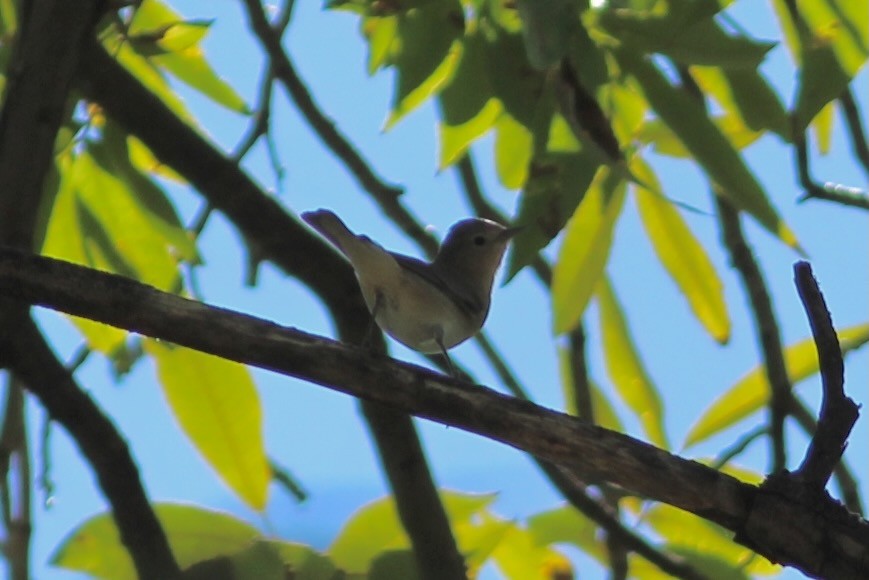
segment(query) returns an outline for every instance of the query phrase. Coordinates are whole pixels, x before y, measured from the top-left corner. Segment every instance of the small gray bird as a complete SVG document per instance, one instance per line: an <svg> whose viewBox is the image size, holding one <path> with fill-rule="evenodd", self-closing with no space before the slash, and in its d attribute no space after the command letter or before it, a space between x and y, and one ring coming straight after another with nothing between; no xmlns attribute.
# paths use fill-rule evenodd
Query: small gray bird
<svg viewBox="0 0 869 580"><path fill-rule="evenodd" d="M432 263L387 251L368 237L354 234L333 212L322 209L301 214L302 219L322 235L347 257L354 269L365 301L377 325L393 338L412 349L425 353L442 353L452 369L447 350L463 342L478 332L487 317L494 278L509 241L519 229L506 227L489 220L477 218L461 220L451 227Z"/></svg>

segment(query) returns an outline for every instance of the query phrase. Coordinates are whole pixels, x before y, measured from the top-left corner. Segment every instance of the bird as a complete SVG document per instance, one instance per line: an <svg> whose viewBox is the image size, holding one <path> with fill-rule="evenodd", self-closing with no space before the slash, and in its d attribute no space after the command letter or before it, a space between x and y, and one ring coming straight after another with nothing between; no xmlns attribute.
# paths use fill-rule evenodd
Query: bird
<svg viewBox="0 0 869 580"><path fill-rule="evenodd" d="M320 209L302 213L300 217L345 256L353 267L364 299L375 323L390 336L411 349L427 354L438 353L443 354L452 375L454 368L447 351L475 335L482 327L489 312L494 279L509 242L521 228L505 226L491 220L480 218L463 219L451 226L431 263L408 256L388 251L367 236L354 234L337 215L330 210Z"/></svg>

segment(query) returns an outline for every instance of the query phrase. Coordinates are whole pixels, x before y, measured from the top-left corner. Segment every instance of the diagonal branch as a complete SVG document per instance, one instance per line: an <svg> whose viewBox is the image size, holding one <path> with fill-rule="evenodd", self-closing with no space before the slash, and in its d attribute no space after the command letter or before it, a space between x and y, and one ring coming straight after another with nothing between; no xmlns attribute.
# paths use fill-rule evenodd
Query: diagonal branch
<svg viewBox="0 0 869 580"><path fill-rule="evenodd" d="M182 298L122 277L10 249L0 249L0 295L59 310L297 378L499 441L587 478L598 478L620 486L632 494L676 506L738 533L739 542L810 575L831 578L869 578L869 524L828 497L799 498L746 484L697 462L684 459L623 434L590 425L574 417L507 396L480 385L470 390L464 383L425 369L249 316Z"/></svg>

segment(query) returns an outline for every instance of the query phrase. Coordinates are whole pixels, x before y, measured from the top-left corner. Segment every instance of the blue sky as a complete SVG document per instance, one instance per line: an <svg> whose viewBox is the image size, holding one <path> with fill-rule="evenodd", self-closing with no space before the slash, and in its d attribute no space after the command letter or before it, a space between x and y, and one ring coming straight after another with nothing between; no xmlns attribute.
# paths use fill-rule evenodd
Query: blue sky
<svg viewBox="0 0 869 580"><path fill-rule="evenodd" d="M121 427L143 472L148 492L154 500L186 501L231 511L278 536L324 548L355 508L387 492L354 400L312 385L256 370L265 412L268 451L295 474L311 493L310 501L300 506L274 487L266 516L251 513L213 474L180 432L163 401L152 364L143 361L120 385L112 384L105 361L93 356L78 373L79 380ZM719 244L714 217L708 214L684 214L694 232L704 243L723 278L733 325L731 344L720 348L701 329L647 244L631 200L618 227L609 272L649 372L663 394L669 436L676 448L702 409L758 362L758 352L744 294ZM405 203L439 235L469 212L453 172L436 172L435 111L423 106L385 134L382 129L391 98L392 73L365 75L365 49L352 14L323 12L318 2L299 2L285 42L318 101L385 179L406 186ZM793 180L791 152L770 136L750 147L747 158L783 216L806 247L838 328L867 321L869 276L865 213L820 202L795 204L801 192ZM274 100L273 131L287 174L277 198L293 213L325 206L340 214L354 230L371 235L392 250L418 254L321 145L277 89ZM439 486L466 491L500 493L495 508L504 517L518 518L557 506L559 500L528 458L508 447L423 421L419 426ZM206 301L331 337L333 328L320 304L305 289L270 266L263 267L257 288L244 288L243 256L237 233L218 215L207 226L200 245L207 264L198 273ZM534 277L523 272L507 286L497 288L486 329L538 403L558 408L562 403L548 301ZM63 432L55 428L51 445L56 492L50 509L35 505L34 578L79 578L44 566L49 553L77 523L106 507L89 470ZM174 4L188 18L217 18L205 46L211 62L250 102L255 99L262 62L258 44L246 39L240 2L232 0L184 1ZM798 257L748 220L744 226L767 277L786 345L810 334L792 279L792 264ZM706 184L689 164L653 158L667 195L707 211L711 208ZM235 146L249 121L182 91L211 137L228 150ZM838 120L832 155L814 162L816 178L860 186L867 182L852 161ZM473 150L487 195L509 214L515 209L518 194L500 189L491 169L492 141L485 137ZM769 38L774 28L766 3L740 2L732 10L739 23L759 36ZM39 319L63 357L68 359L81 341L68 323L52 312L40 312ZM846 455L866 490L869 431L865 418L858 421ZM866 404L869 367L864 350L847 360L846 389L858 403ZM788 103L794 88L786 49L778 46L763 65ZM595 305L586 315L592 377L608 385L600 351ZM470 341L452 352L486 384L497 384ZM244 165L265 188L274 189L275 181L262 145L257 147ZM761 417L687 452L691 458L713 454L759 422ZM194 194L172 190L180 212L188 222L202 202ZM762 470L767 464L767 445L755 444L740 462ZM790 468L797 467L806 439L790 425ZM801 383L799 393L814 406L820 393L817 380ZM392 342L392 355L419 363L418 355ZM866 74L863 70L855 93L866 114ZM40 426L44 414L30 403L30 431ZM621 415L634 435L642 433L623 407Z"/></svg>

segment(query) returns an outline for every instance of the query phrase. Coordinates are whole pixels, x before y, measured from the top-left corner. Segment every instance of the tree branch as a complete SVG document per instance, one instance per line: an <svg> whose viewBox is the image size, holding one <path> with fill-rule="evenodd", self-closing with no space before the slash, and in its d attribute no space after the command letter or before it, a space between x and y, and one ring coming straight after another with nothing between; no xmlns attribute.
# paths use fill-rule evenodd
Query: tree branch
<svg viewBox="0 0 869 580"><path fill-rule="evenodd" d="M838 502L814 497L809 503L767 487L759 489L691 460L684 459L625 435L594 426L572 417L478 386L470 390L467 384L416 366L259 319L165 293L125 278L11 249L0 249L0 294L77 315L304 380L499 441L588 478L598 478L620 486L638 496L671 504L739 533L739 542L809 574L829 578L860 578L869 576L869 523L848 513Z"/></svg>
<svg viewBox="0 0 869 580"><path fill-rule="evenodd" d="M53 419L62 425L71 436L95 472L98 482L112 509L112 513L123 543L129 551L141 578L152 580L176 579L180 573L162 529L149 503L136 466L125 443L112 423L92 400L76 383L65 367L61 365L32 320L27 317L3 340L2 347L11 353L10 368L37 398Z"/></svg>
<svg viewBox="0 0 869 580"><path fill-rule="evenodd" d="M836 466L839 462L852 428L859 414L858 407L844 392L844 365L840 345L822 294L812 273L811 266L806 262L798 262L794 267L797 288L810 322L818 353L823 392L819 421L803 462L795 474L819 490L823 489Z"/></svg>

